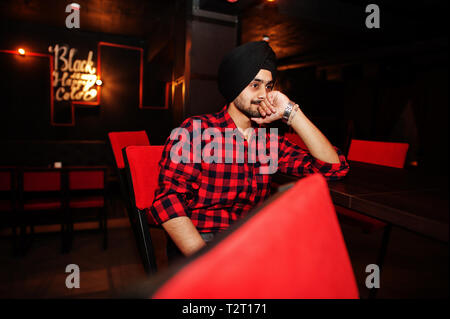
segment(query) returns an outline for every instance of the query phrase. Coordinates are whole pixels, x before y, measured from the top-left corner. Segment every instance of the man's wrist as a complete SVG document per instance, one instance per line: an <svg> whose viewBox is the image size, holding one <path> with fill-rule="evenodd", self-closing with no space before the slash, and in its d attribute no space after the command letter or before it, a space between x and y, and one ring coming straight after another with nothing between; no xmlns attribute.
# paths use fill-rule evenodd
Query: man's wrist
<svg viewBox="0 0 450 319"><path fill-rule="evenodd" d="M286 123L289 127L292 123L292 121L295 116L295 115L299 109L299 105L291 101L290 100L287 104L283 113L282 119L284 123Z"/></svg>
<svg viewBox="0 0 450 319"><path fill-rule="evenodd" d="M292 111L294 107L294 102L293 104L290 100L285 107L284 112L283 110L282 120L285 124L286 123L288 122L291 115Z"/></svg>
<svg viewBox="0 0 450 319"><path fill-rule="evenodd" d="M290 115L289 119L287 123L288 126L291 126L294 118L296 116L297 112L299 109L299 105L297 104L295 104L293 109Z"/></svg>

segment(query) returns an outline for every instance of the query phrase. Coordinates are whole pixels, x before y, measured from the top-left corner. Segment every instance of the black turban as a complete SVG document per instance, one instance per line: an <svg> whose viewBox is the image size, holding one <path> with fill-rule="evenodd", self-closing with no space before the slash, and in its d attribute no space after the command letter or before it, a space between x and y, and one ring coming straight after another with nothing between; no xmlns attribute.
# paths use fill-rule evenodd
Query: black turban
<svg viewBox="0 0 450 319"><path fill-rule="evenodd" d="M228 103L233 101L241 92L254 78L261 69L266 69L272 73L272 78L275 79L276 73L276 56L274 52L267 42L263 41L259 41L257 42L250 42L237 47L227 54L224 57L219 67L218 76L218 86L219 90Z"/></svg>

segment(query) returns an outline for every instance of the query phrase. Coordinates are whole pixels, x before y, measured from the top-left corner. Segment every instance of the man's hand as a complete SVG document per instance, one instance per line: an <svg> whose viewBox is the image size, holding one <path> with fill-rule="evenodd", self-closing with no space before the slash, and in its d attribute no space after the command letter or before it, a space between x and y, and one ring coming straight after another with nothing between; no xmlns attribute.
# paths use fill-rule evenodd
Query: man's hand
<svg viewBox="0 0 450 319"><path fill-rule="evenodd" d="M257 108L262 117L258 118L253 117L250 119L259 124L271 123L272 122L281 119L288 103L290 101L288 97L279 91L272 91L267 94L265 98L260 104Z"/></svg>

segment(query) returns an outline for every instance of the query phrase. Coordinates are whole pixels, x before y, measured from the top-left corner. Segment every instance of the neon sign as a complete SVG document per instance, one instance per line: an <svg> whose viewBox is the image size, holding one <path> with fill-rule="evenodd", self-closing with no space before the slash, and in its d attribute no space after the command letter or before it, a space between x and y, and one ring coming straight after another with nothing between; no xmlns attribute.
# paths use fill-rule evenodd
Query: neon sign
<svg viewBox="0 0 450 319"><path fill-rule="evenodd" d="M69 47L56 44L55 46L49 46L48 51L53 54L54 58L53 85L56 89L55 94L56 101L91 101L97 97L97 90L95 86L97 79L97 71L92 60L93 52L89 51L87 59L83 60L75 58L77 50Z"/></svg>

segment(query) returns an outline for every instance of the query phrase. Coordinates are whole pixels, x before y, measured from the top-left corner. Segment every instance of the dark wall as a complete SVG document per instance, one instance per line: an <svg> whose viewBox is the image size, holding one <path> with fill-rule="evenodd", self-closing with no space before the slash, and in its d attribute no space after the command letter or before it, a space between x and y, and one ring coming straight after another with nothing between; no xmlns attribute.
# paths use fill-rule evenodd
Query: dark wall
<svg viewBox="0 0 450 319"><path fill-rule="evenodd" d="M51 126L49 89L49 58L15 55L0 53L0 69L2 74L0 85L2 115L0 117L0 140L3 145L16 145L15 149L2 156L2 162L12 164L16 161L26 162L32 164L39 161L34 154L27 153L28 145L37 142L47 141L42 149L58 147L61 143L49 144L48 141L68 141L72 143L90 141L97 141L99 146L106 142L107 133L111 131L138 130L146 130L152 144L162 144L174 126L171 106L168 110L158 109L139 109L139 55L138 51L109 47L101 47L101 69L103 84L101 91L101 104L97 106L75 106L74 118L75 126ZM136 38L84 32L71 29L60 29L14 21L3 21L0 37L0 49L15 50L22 46L29 52L48 53L49 45L66 44L77 49L77 57L85 60L90 49L94 54L93 59L97 68L97 42L102 41L146 48L144 41ZM163 106L165 93L163 82L171 79L173 51L174 43L169 42L150 63L144 58L144 77L143 104L151 106ZM65 122L70 116L70 103L55 102L55 120ZM86 157L102 153L86 150ZM105 156L98 156L97 163L105 162Z"/></svg>
<svg viewBox="0 0 450 319"><path fill-rule="evenodd" d="M314 66L280 72L279 83L280 89L285 91L290 98L300 104L306 115L325 133L332 143L344 150L348 147L347 142L348 138L382 141L405 142L411 144L407 157L407 163L417 161L419 166L449 174L446 165L448 161L448 66L447 53L439 51L429 55L406 55L401 58L387 56L371 61L321 66Z"/></svg>
<svg viewBox="0 0 450 319"><path fill-rule="evenodd" d="M187 69L185 73L187 77L187 92L185 110L185 117L201 114L217 112L227 103L218 90L217 81L217 72L221 61L224 55L235 47L237 43L237 23L224 22L219 20L199 18L194 16L187 23L188 42L186 46L189 50L186 63Z"/></svg>

